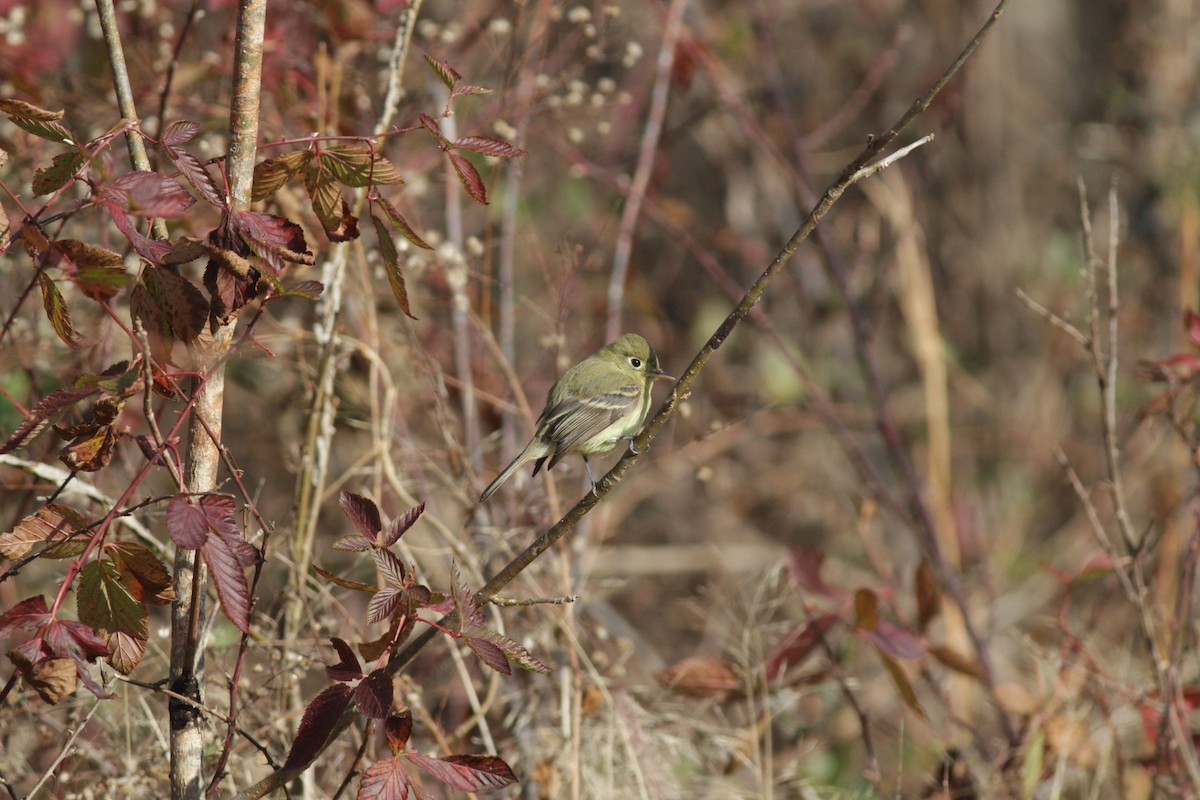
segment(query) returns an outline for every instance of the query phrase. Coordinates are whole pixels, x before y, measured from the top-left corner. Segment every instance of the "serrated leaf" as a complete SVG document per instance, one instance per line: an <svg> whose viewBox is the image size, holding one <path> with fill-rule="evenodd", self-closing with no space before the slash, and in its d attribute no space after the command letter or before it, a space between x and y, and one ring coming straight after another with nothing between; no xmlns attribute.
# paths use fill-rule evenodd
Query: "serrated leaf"
<svg viewBox="0 0 1200 800"><path fill-rule="evenodd" d="M36 546L47 545L41 556L52 558L68 558L76 556L86 548L86 539L68 541L76 532L87 527L87 521L75 510L59 503L52 503L38 509L35 513L25 517L11 530L0 535L0 555L10 560L21 559Z"/></svg>
<svg viewBox="0 0 1200 800"><path fill-rule="evenodd" d="M314 564L313 568L319 575L341 587L356 591L374 594L379 591L378 587L368 584L343 578Z"/></svg>
<svg viewBox="0 0 1200 800"><path fill-rule="evenodd" d="M87 161L87 155L79 150L74 149L58 154L53 158L50 166L37 170L32 179L31 188L34 195L39 196L50 194L60 189L70 181Z"/></svg>
<svg viewBox="0 0 1200 800"><path fill-rule="evenodd" d="M401 588L405 585L407 577L407 571L403 562L388 549L375 548L372 553L377 568L380 572L386 584L394 587Z"/></svg>
<svg viewBox="0 0 1200 800"><path fill-rule="evenodd" d="M39 120L10 116L11 121L16 125L34 136L53 142L61 144L77 144L73 134L59 122L52 120Z"/></svg>
<svg viewBox="0 0 1200 800"><path fill-rule="evenodd" d="M148 635L146 609L128 591L120 580L120 574L111 561L92 561L85 566L81 574L77 599L77 611L80 621L92 627L105 641L112 666L123 674L129 674L140 662L145 652Z"/></svg>
<svg viewBox="0 0 1200 800"><path fill-rule="evenodd" d="M0 455L26 446L50 424L56 414L84 399L99 392L96 387L58 389L47 395L34 405L25 419L0 448Z"/></svg>
<svg viewBox="0 0 1200 800"><path fill-rule="evenodd" d="M442 759L435 759L412 750L404 755L427 773L456 789L466 792L475 792L501 788L514 784L517 780L510 767L501 759L495 756L455 755Z"/></svg>
<svg viewBox="0 0 1200 800"><path fill-rule="evenodd" d="M527 671L542 674L547 674L551 671L548 666L530 653L526 648L510 638L497 634L493 634L493 639L501 648L505 656L510 662Z"/></svg>
<svg viewBox="0 0 1200 800"><path fill-rule="evenodd" d="M115 200L130 214L144 218L158 218L167 219L180 217L196 201L177 180L155 172L133 171L120 177L110 186L103 190L102 194Z"/></svg>
<svg viewBox="0 0 1200 800"><path fill-rule="evenodd" d="M473 631L477 632L482 629L483 621L483 612L474 595L467 586L456 563L452 561L452 592L451 597L454 609L458 612L459 624L459 630L464 633Z"/></svg>
<svg viewBox="0 0 1200 800"><path fill-rule="evenodd" d="M139 283L135 284L131 299L135 312L157 349L155 354L165 360L169 358L172 344L177 341L189 346L201 335L208 321L209 303L200 289L185 278L170 270L153 267L143 270Z"/></svg>
<svg viewBox="0 0 1200 800"><path fill-rule="evenodd" d="M439 125L435 119L422 112L418 116L422 125L433 137L438 144L443 149L448 149L452 144L448 141L442 133Z"/></svg>
<svg viewBox="0 0 1200 800"><path fill-rule="evenodd" d="M129 281L129 277L123 268L115 267L89 266L80 268L69 277L83 295L99 302L107 301L118 295L125 288Z"/></svg>
<svg viewBox="0 0 1200 800"><path fill-rule="evenodd" d="M196 495L178 494L169 501L166 516L168 534L178 546L193 550L201 546L211 533L218 535L227 540L233 539L241 540L236 518L236 503L231 496L211 493Z"/></svg>
<svg viewBox="0 0 1200 800"><path fill-rule="evenodd" d="M428 250L433 250L432 246L427 243L421 238L392 204L382 197L376 197L374 201L383 208L387 216L407 240L417 247Z"/></svg>
<svg viewBox="0 0 1200 800"><path fill-rule="evenodd" d="M174 147L165 147L166 153L176 167L187 181L204 200L214 207L223 208L225 204L224 199L207 168L194 156L185 150Z"/></svg>
<svg viewBox="0 0 1200 800"><path fill-rule="evenodd" d="M0 98L0 112L13 117L37 121L53 121L62 119L65 113L63 110L55 111L44 109L27 102L13 98Z"/></svg>
<svg viewBox="0 0 1200 800"><path fill-rule="evenodd" d="M147 547L135 542L115 542L105 545L105 552L111 557L116 568L120 574L121 581L134 599L140 602L166 606L176 599L171 576L166 567Z"/></svg>
<svg viewBox="0 0 1200 800"><path fill-rule="evenodd" d="M272 269L280 274L288 263L311 265L315 262L313 253L309 250L301 227L287 219L262 212L244 211L231 211L227 216L225 223L231 233L248 247Z"/></svg>
<svg viewBox="0 0 1200 800"><path fill-rule="evenodd" d="M481 662L498 672L505 675L511 675L512 671L508 660L505 656L503 649L488 637L464 635L463 640Z"/></svg>
<svg viewBox="0 0 1200 800"><path fill-rule="evenodd" d="M35 631L47 624L50 620L50 615L44 597L38 595L19 602L0 616L0 638L8 636L13 630L20 630L30 632Z"/></svg>
<svg viewBox="0 0 1200 800"><path fill-rule="evenodd" d="M452 152L447 153L452 165L462 184L470 196L477 202L481 204L488 204L486 188L481 177L472 163L464 157Z"/></svg>
<svg viewBox="0 0 1200 800"><path fill-rule="evenodd" d="M363 539L358 534L352 534L339 538L333 545L333 549L348 552L365 552L374 548L373 544Z"/></svg>
<svg viewBox="0 0 1200 800"><path fill-rule="evenodd" d="M342 490L339 495L339 505L344 514L348 517L361 537L371 543L376 543L378 539L378 534L382 527L381 517L377 505L370 499L348 491Z"/></svg>
<svg viewBox="0 0 1200 800"><path fill-rule="evenodd" d="M406 800L410 795L411 782L402 760L397 757L381 759L371 764L362 775L359 790L355 800Z"/></svg>
<svg viewBox="0 0 1200 800"><path fill-rule="evenodd" d="M353 698L356 706L363 715L369 719L385 719L392 703L393 695L393 684L391 676L383 669L376 669L366 676L355 688Z"/></svg>
<svg viewBox="0 0 1200 800"><path fill-rule="evenodd" d="M417 506L407 511L402 515L392 520L381 533L379 538L384 547L389 547L399 540L403 534L409 530L421 516L425 509L425 503L423 502Z"/></svg>
<svg viewBox="0 0 1200 800"><path fill-rule="evenodd" d="M280 293L280 297L298 296L314 301L320 298L324 292L324 284L318 281L311 280L307 281L300 281L289 286L285 286Z"/></svg>
<svg viewBox="0 0 1200 800"><path fill-rule="evenodd" d="M119 202L111 198L101 196L95 200L96 204L108 212L114 224L118 229L129 241L137 253L152 264L161 264L166 256L170 253L171 248L168 242L151 239L138 231L130 220L129 216Z"/></svg>
<svg viewBox="0 0 1200 800"><path fill-rule="evenodd" d="M39 272L37 277L42 296L44 309L51 326L62 341L71 348L76 348L80 346L81 342L74 328L65 300L52 279L44 272Z"/></svg>
<svg viewBox="0 0 1200 800"><path fill-rule="evenodd" d="M455 149L467 150L485 155L506 158L514 158L526 155L526 151L504 140L495 137L475 135L463 137L452 143Z"/></svg>
<svg viewBox="0 0 1200 800"><path fill-rule="evenodd" d="M249 633L250 592L248 583L243 569L243 561L223 536L209 536L201 547L226 617L243 633Z"/></svg>
<svg viewBox="0 0 1200 800"><path fill-rule="evenodd" d="M368 610L367 622L371 624L390 618L403 596L403 591L393 586L386 586L377 590L368 605Z"/></svg>
<svg viewBox="0 0 1200 800"><path fill-rule="evenodd" d="M405 280L399 264L399 255L390 233L379 217L372 215L372 221L377 237L380 253L391 288L398 305L403 312L412 319L416 319L411 310Z"/></svg>
<svg viewBox="0 0 1200 800"><path fill-rule="evenodd" d="M436 59L427 53L422 54L427 64L449 90L453 91L456 85L462 77L456 70L447 63Z"/></svg>
<svg viewBox="0 0 1200 800"><path fill-rule="evenodd" d="M178 120L168 124L161 137L161 143L165 145L176 146L184 144L196 136L200 129L199 123L189 120Z"/></svg>
<svg viewBox="0 0 1200 800"><path fill-rule="evenodd" d="M306 766L314 760L335 728L335 724L349 703L353 689L344 683L334 683L316 696L306 708L284 765L284 769L298 769Z"/></svg>
<svg viewBox="0 0 1200 800"><path fill-rule="evenodd" d="M319 165L322 179L330 177L349 187L362 188L374 185L388 185L402 184L403 180L394 165L386 158L371 150L367 145L350 145L330 147L318 153Z"/></svg>
<svg viewBox="0 0 1200 800"><path fill-rule="evenodd" d="M287 153L264 161L255 166L252 193L252 200L256 202L266 199L307 165L314 155L313 151L301 150Z"/></svg>
<svg viewBox="0 0 1200 800"><path fill-rule="evenodd" d="M339 661L333 665L327 665L325 669L327 676L332 680L345 682L359 679L363 677L360 662L349 644L340 638L333 637L329 640L339 657Z"/></svg>

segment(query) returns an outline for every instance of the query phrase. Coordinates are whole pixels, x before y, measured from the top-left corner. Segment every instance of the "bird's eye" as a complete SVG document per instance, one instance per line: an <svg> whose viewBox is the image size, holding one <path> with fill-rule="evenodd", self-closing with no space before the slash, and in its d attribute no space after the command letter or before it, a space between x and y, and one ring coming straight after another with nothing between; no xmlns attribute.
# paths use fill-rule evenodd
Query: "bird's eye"
<svg viewBox="0 0 1200 800"><path fill-rule="evenodd" d="M630 364L635 368L640 368L642 365L642 360L636 357L632 357L630 360Z"/></svg>

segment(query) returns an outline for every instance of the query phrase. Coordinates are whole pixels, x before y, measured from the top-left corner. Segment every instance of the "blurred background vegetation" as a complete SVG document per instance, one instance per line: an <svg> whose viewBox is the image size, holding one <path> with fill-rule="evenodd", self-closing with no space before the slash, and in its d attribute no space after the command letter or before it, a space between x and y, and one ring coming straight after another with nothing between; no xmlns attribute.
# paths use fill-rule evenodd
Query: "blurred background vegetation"
<svg viewBox="0 0 1200 800"><path fill-rule="evenodd" d="M937 138L845 196L765 297L760 324L744 323L711 361L691 396L613 496L511 589L510 597L579 595L577 603L502 610L498 619L556 672L498 680L435 646L404 680L422 748L499 754L515 767L529 797L1173 797L1198 791L1158 746L1160 697L1143 630L1146 612L1183 642L1174 672L1182 699L1195 675L1192 566L1196 548L1195 473L1186 428L1142 411L1158 388L1137 378L1137 364L1186 349L1182 313L1197 302L1200 5L1183 0L1013 2L980 50L904 139ZM315 562L368 581L369 566L328 548L348 528L335 507L338 487L373 495L392 516L423 500L427 518L404 540L433 585L444 585L451 556L467 562L475 585L548 526L582 491L580 464L506 486L479 515L470 511L480 489L516 451L557 372L606 341L606 304L624 209L638 168L670 3L460 0L422 5L413 45L493 93L459 99L442 129L504 137L528 151L516 162L476 158L492 202L471 203L416 120L443 107L442 83L411 53L396 127L383 148L408 182L385 192L435 250L404 253L413 321L398 311L369 233L350 248L331 467ZM775 253L844 165L931 85L985 20L992 4L942 0L686 2L664 112L633 237L620 326L645 335L677 375ZM314 361L312 303L274 303L232 363L224 436L277 537L259 593L242 723L281 755L298 712L288 687L319 691L328 635L374 638L343 591L309 583L304 638L275 639L294 560L288 546ZM377 116L401 1L333 0L271 6L260 157L305 146L273 144L314 135L367 135ZM1109 524L1101 400L1088 351L1018 297L1018 291L1086 332L1089 301L1077 182L1083 182L1102 259L1108 257L1110 184L1119 216L1117 434L1132 525L1153 542L1139 558L1150 589L1142 605L1127 600L1055 452L1060 447ZM232 3L210 0L180 38L191 3L140 2L118 8L144 131L156 133L165 72L174 69L164 120L197 120L201 159L224 153ZM65 110L68 127L94 137L117 122L106 56L90 10L66 0L0 4L2 94ZM23 303L0 351L0 384L26 408L48 391L131 354L95 303L67 294L86 347L69 351L52 333L35 301ZM59 783L64 797L81 784L154 797L163 712L123 685L126 700L104 705ZM885 408L951 559L960 561L963 597L995 671L991 687L971 676L979 655L944 613L919 630L916 574L923 558L910 481L880 432ZM76 712L70 699L51 710L27 692L1 711L0 765L14 785L41 771ZM21 197L55 148L4 123L2 183ZM885 620L911 635L919 651L886 664L854 618L852 594L869 588ZM8 465L0 498L8 526L53 488ZM269 209L303 224L320 266L331 250L296 186L276 196ZM16 247L0 263L0 310L7 319L33 271ZM773 656L824 613L837 619L783 675L769 675ZM0 583L0 609L57 583L56 562ZM131 443L96 483L116 497L142 458ZM317 764L320 786L335 787L353 755L350 741ZM120 237L79 217L60 233L121 249ZM247 747L230 767L237 785L263 774L262 761ZM209 672L218 688L232 629L221 620ZM199 211L171 232L203 235L217 220ZM53 463L57 446L44 436L22 456ZM0 399L0 427L6 436L22 418L13 403ZM512 300L499 285L505 247L513 254ZM943 644L962 656L956 672L929 649ZM163 671L152 656L135 677L154 681ZM845 456L850 442L875 479ZM509 367L529 402L515 403ZM500 319L511 301L511 341Z"/></svg>

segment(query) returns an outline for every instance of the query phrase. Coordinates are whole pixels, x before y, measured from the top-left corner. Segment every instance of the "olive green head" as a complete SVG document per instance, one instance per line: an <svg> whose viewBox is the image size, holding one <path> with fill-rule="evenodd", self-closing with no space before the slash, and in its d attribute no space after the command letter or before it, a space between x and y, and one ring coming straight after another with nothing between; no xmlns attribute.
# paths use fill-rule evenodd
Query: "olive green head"
<svg viewBox="0 0 1200 800"><path fill-rule="evenodd" d="M658 357L647 341L641 335L628 333L621 336L601 351L608 358L618 360L624 368L631 368L638 373L650 376L654 379L670 379L671 377L660 369Z"/></svg>

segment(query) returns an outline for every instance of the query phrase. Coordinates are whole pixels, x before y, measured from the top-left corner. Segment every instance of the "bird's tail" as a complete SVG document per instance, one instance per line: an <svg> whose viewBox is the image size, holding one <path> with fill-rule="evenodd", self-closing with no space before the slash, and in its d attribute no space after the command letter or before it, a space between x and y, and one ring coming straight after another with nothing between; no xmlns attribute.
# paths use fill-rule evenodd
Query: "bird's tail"
<svg viewBox="0 0 1200 800"><path fill-rule="evenodd" d="M549 449L535 436L523 450L487 487L480 496L479 503L485 502L499 489L501 485L511 477L514 472L530 460L543 457Z"/></svg>

